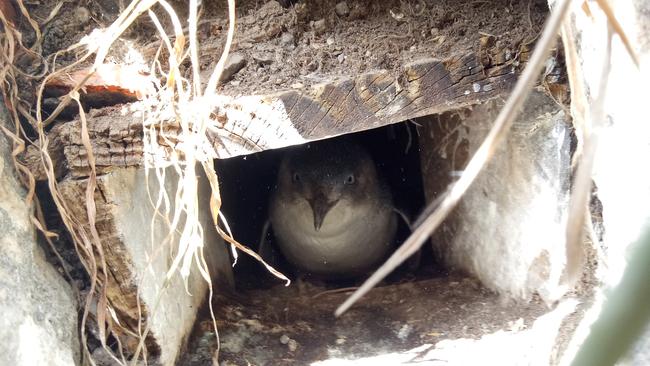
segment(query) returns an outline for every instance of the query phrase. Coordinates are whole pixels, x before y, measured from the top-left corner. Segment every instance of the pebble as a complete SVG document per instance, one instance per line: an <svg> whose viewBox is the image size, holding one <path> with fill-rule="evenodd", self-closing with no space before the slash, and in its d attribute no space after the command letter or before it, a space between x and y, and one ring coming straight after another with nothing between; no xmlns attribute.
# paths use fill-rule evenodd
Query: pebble
<svg viewBox="0 0 650 366"><path fill-rule="evenodd" d="M332 45L336 42L335 41L333 37L328 37L326 41L326 42L328 45Z"/></svg>
<svg viewBox="0 0 650 366"><path fill-rule="evenodd" d="M258 64L263 65L269 65L273 63L274 59L274 55L270 53L253 53L252 57Z"/></svg>
<svg viewBox="0 0 650 366"><path fill-rule="evenodd" d="M293 34L289 32L286 32L282 34L280 38L280 44L284 46L295 46L295 39Z"/></svg>
<svg viewBox="0 0 650 366"><path fill-rule="evenodd" d="M342 2L337 3L335 7L335 10L336 14L342 17L345 17L349 15L350 11L348 4L344 1L340 1Z"/></svg>
<svg viewBox="0 0 650 366"><path fill-rule="evenodd" d="M288 345L289 351L294 352L297 350L298 344L296 340L290 339L287 345Z"/></svg>
<svg viewBox="0 0 650 366"><path fill-rule="evenodd" d="M317 35L324 33L327 29L327 25L325 19L319 19L321 20L314 21L312 24L314 31Z"/></svg>
<svg viewBox="0 0 650 366"><path fill-rule="evenodd" d="M74 10L74 14L75 20L78 24L83 25L87 23L91 20L91 16L90 12L87 8L83 7L79 7Z"/></svg>
<svg viewBox="0 0 650 366"><path fill-rule="evenodd" d="M227 81L231 79L233 75L242 69L246 65L247 61L243 54L236 52L229 55L224 67L221 77L221 81Z"/></svg>
<svg viewBox="0 0 650 366"><path fill-rule="evenodd" d="M266 38L269 39L277 37L282 31L282 27L280 24L274 23L268 26L265 33L266 34Z"/></svg>
<svg viewBox="0 0 650 366"><path fill-rule="evenodd" d="M392 9L390 10L389 11L390 15L397 21L400 22L405 21L405 14L400 11L393 11Z"/></svg>
<svg viewBox="0 0 650 366"><path fill-rule="evenodd" d="M280 337L280 343L283 344L288 344L291 339L288 335L284 334Z"/></svg>
<svg viewBox="0 0 650 366"><path fill-rule="evenodd" d="M304 21L308 19L310 15L310 12L308 7L306 3L301 1L294 5L294 11L296 15L298 21Z"/></svg>
<svg viewBox="0 0 650 366"><path fill-rule="evenodd" d="M365 18L368 14L369 11L367 6L362 2L356 2L351 10L350 9L349 19L355 20L357 19L361 19Z"/></svg>
<svg viewBox="0 0 650 366"><path fill-rule="evenodd" d="M408 337L412 330L412 328L410 325L406 324L404 324L399 330L397 334L397 337L401 340L403 341L404 340Z"/></svg>

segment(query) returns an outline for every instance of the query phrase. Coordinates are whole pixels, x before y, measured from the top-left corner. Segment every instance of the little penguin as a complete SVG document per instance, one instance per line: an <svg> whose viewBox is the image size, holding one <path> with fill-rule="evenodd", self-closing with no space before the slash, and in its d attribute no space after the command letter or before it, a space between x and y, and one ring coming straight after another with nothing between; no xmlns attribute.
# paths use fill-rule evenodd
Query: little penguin
<svg viewBox="0 0 650 366"><path fill-rule="evenodd" d="M398 221L389 187L380 175L370 154L358 144L345 138L337 141L327 140L311 143L289 150L284 156L279 166L276 187L271 196L269 208L269 219L280 251L288 261L299 270L320 278L329 279L353 278L367 273L378 265L393 247Z"/></svg>

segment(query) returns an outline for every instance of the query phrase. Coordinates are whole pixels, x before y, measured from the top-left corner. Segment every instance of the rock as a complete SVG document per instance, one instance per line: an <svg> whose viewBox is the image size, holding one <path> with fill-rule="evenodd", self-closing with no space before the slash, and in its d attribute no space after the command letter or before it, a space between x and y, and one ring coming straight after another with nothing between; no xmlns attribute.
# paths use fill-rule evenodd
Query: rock
<svg viewBox="0 0 650 366"><path fill-rule="evenodd" d="M626 3L625 15L621 15L623 32L628 35L640 64L635 66L630 56L624 48L612 51L611 69L605 91L604 114L601 132L598 126L589 127L589 113L583 110L578 117L581 123L576 124L577 151L582 151L584 142L583 135L594 128L598 136L597 153L594 162L593 178L598 194L598 198L602 203L603 239L608 265L603 278L607 285L618 284L629 255L627 246L642 235L646 223L650 218L646 209L640 202L647 202L650 195L650 177L644 168L636 168L641 162L636 158L650 155L650 127L641 116L646 114L647 98L637 90L646 90L650 79L650 35L650 6L647 1L633 0ZM599 22L589 23L591 18L580 12L575 12L570 19L571 28L567 30L575 43L570 46L565 45L565 51L575 47L575 61L580 64L576 70L579 80L586 88L577 103L593 104L602 83L601 62L608 54L602 40L595 34L606 34L606 23Z"/></svg>
<svg viewBox="0 0 650 366"><path fill-rule="evenodd" d="M403 12L399 11L395 11L391 9L389 12L392 18L399 22L403 22L406 21L406 17Z"/></svg>
<svg viewBox="0 0 650 366"><path fill-rule="evenodd" d="M282 25L281 25L277 23L272 23L271 25L270 23L266 29L265 34L266 35L265 39L271 39L276 37L282 33Z"/></svg>
<svg viewBox="0 0 650 366"><path fill-rule="evenodd" d="M69 286L51 264L47 262L41 248L37 242L35 230L30 220L31 206L25 204L25 191L20 185L15 175L13 164L10 159L10 147L4 134L0 134L0 233L0 313L0 365L78 365L80 361L77 322L77 307L75 298ZM8 125L5 107L0 105L0 124Z"/></svg>
<svg viewBox="0 0 650 366"><path fill-rule="evenodd" d="M345 17L349 15L350 11L347 2L343 1L336 4L335 9L336 14L342 17Z"/></svg>
<svg viewBox="0 0 650 366"><path fill-rule="evenodd" d="M290 352L294 352L297 350L298 346L298 344L296 340L292 339L290 339L287 344L288 348Z"/></svg>
<svg viewBox="0 0 650 366"><path fill-rule="evenodd" d="M576 155L585 151L585 133L597 135L597 150L593 165L592 179L600 206L594 214L596 241L591 248L580 246L574 250L584 250L583 261L589 262L589 251L595 249L599 252L597 277L607 291L607 300L618 288L610 290L610 286L624 286L628 292L636 286L629 281L620 282L631 256L641 253L633 244L645 235L650 217L647 205L650 199L650 181L645 162L650 153L650 126L643 116L647 115L647 95L641 91L647 89L650 77L650 4L643 0L624 1L624 8L617 7L616 17L621 26L622 33L627 35L638 60L637 66L619 40L613 41L615 45L610 52L605 42L609 24L606 20L593 21L593 16L579 9L570 10L563 28L563 41L572 43L564 45L567 63L575 66L571 68L577 87L572 84L571 99L574 106L585 106L585 108L573 108L576 142ZM619 322L619 329L611 329L608 337L594 327L593 318L585 317L580 327L591 330L592 339L587 338L587 342L601 340L606 343L591 342L591 346L598 344L626 343L625 338L620 339L619 330L625 329L625 333L633 335L634 327L629 323L641 321L639 314L630 318L626 315ZM646 325L644 334L640 335L625 357L616 364L624 365L647 365L650 360L650 326ZM596 309L606 318L615 318L617 312L603 304L604 297L597 297L592 310ZM598 122L598 101L603 98L602 121ZM601 348L606 354L616 354L617 346ZM603 60L607 60L607 78L603 77ZM552 6L557 5L557 1L548 0ZM598 89L605 85L603 96ZM599 361L598 353L590 352ZM642 300L634 300L642 306ZM601 259L607 265L601 266Z"/></svg>
<svg viewBox="0 0 650 366"><path fill-rule="evenodd" d="M472 274L487 287L509 298L527 300L536 292L546 301L552 301L558 290L558 280L564 267L565 250L563 245L565 232L564 225L567 216L568 192L571 172L570 127L560 107L551 99L540 92L533 92L528 98L523 110L514 124L509 135L459 203L454 212L432 239L436 251L450 267L459 268ZM473 107L472 111L459 115L458 120L423 124L428 131L421 134L421 162L432 162L422 166L425 194L428 200L434 199L437 192L444 192L449 181L453 168L465 166L467 157L457 147L466 144L471 156L487 134L500 107L495 101ZM431 146L437 146L431 136L443 136L453 128L463 130L462 137L436 152ZM487 83L476 83L475 90L484 90L494 87ZM466 93L474 93L470 88Z"/></svg>
<svg viewBox="0 0 650 366"><path fill-rule="evenodd" d="M280 43L282 46L289 47L293 48L295 45L295 38L293 34L289 32L285 32L281 35L280 39Z"/></svg>
<svg viewBox="0 0 650 366"><path fill-rule="evenodd" d="M74 17L76 22L80 25L84 25L88 23L91 19L91 15L89 10L87 8L83 7L80 6L74 10Z"/></svg>
<svg viewBox="0 0 650 366"><path fill-rule="evenodd" d="M352 8L350 11L348 18L352 20L362 19L368 16L369 10L365 3L361 2L355 2Z"/></svg>
<svg viewBox="0 0 650 366"><path fill-rule="evenodd" d="M318 35L322 34L327 31L327 24L325 19L322 19L315 21L312 23L312 27L316 35Z"/></svg>
<svg viewBox="0 0 650 366"><path fill-rule="evenodd" d="M294 5L294 11L296 15L296 20L299 22L304 22L308 20L310 16L310 11L305 1L301 1Z"/></svg>
<svg viewBox="0 0 650 366"><path fill-rule="evenodd" d="M222 83L223 82L229 81L232 77L244 67L247 65L247 61L243 54L239 53L240 52L236 52L229 55L224 67L223 72L220 79Z"/></svg>
<svg viewBox="0 0 650 366"><path fill-rule="evenodd" d="M283 3L291 3L296 1L288 0L281 2L271 0L264 3L262 5L259 9L259 13L262 19L272 18L273 17L281 14L285 11L283 8Z"/></svg>
<svg viewBox="0 0 650 366"><path fill-rule="evenodd" d="M257 52L252 55L253 60L255 60L257 64L264 65L269 65L273 63L274 61L274 55L268 52Z"/></svg>

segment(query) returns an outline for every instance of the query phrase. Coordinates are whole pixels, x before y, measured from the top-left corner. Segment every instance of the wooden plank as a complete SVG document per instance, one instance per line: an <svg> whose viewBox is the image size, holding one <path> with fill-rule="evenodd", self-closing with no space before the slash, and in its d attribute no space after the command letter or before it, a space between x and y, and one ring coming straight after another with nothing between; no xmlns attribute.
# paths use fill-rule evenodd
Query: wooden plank
<svg viewBox="0 0 650 366"><path fill-rule="evenodd" d="M369 72L354 78L343 78L317 85L306 91L289 90L270 95L231 97L220 96L220 107L208 132L208 136L215 150L215 158L224 158L292 145L337 135L360 131L423 116L461 108L486 101L508 92L517 78L516 68L511 62L486 68L481 63L477 54L468 54L462 57L454 57L446 60L426 59L408 64L397 75L384 71ZM103 172L115 167L140 166L143 160L143 131L141 106L134 102L126 112L123 106L109 107L88 113L88 126L98 171ZM88 176L87 155L80 140L80 122L76 120L54 127L49 134L51 141L50 152L57 162L59 176L69 173L76 177ZM40 161L36 147L31 146L24 158L40 180L45 178L39 169ZM166 127L173 143L178 126L167 122Z"/></svg>
<svg viewBox="0 0 650 366"><path fill-rule="evenodd" d="M186 282L177 273L167 282L166 277L171 265L170 255L177 252L179 245L178 237L168 240L167 234L169 227L149 202L149 194L157 198L160 187L155 179L146 180L143 169L123 168L98 176L94 199L96 210L95 227L99 235L106 271L106 279L101 269L102 263L97 259L99 280L106 290L107 298L122 327L130 332L118 331L117 335L128 353L134 353L138 340L131 334L136 334L147 325L151 328L146 339L149 363L156 365L172 365L188 338L200 307L208 293L208 284L194 266ZM207 205L209 201L205 200L200 203L199 220L203 229L202 252L211 275L212 285L215 289L226 291L233 286L230 259L223 241L214 228ZM89 179L65 179L58 185L62 196L71 212L88 231L89 224L84 197ZM179 178L168 171L164 187L166 192L176 192ZM199 175L198 196L206 198L209 194L209 184L205 175ZM100 258L96 249L95 257Z"/></svg>

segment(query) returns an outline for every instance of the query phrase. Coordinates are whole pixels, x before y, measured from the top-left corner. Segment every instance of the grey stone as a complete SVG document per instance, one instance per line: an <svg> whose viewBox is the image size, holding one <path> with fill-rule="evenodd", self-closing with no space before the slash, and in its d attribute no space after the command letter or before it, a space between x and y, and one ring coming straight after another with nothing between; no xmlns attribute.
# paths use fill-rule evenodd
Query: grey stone
<svg viewBox="0 0 650 366"><path fill-rule="evenodd" d="M274 61L274 56L272 53L268 52L257 52L259 53L254 53L252 56L253 58L258 64L263 65L269 65L273 63Z"/></svg>
<svg viewBox="0 0 650 366"><path fill-rule="evenodd" d="M79 365L79 344L77 328L77 311L76 302L70 287L47 260L37 242L35 230L30 220L31 207L25 204L25 192L18 182L10 156L10 146L4 135L0 132L0 234L0 306L0 365L24 366L41 365ZM4 106L0 106L0 123L7 123Z"/></svg>
<svg viewBox="0 0 650 366"><path fill-rule="evenodd" d="M280 44L286 47L290 47L291 48L295 46L295 38L293 34L289 32L285 32L281 35L280 40Z"/></svg>
<svg viewBox="0 0 650 366"><path fill-rule="evenodd" d="M220 80L223 82L229 81L236 73L246 66L247 61L243 54L236 52L229 55L225 64Z"/></svg>
<svg viewBox="0 0 650 366"><path fill-rule="evenodd" d="M316 35L319 35L327 31L327 23L325 19L319 19L321 20L317 20L312 23L312 27Z"/></svg>
<svg viewBox="0 0 650 366"><path fill-rule="evenodd" d="M602 205L602 227L595 228L602 234L602 240L596 235L594 248L598 251L599 268L596 274L604 296L597 296L592 309L599 309L610 295L606 290L611 286L617 286L627 266L631 244L644 235L650 215L647 204L650 200L650 176L647 172L647 158L650 154L650 126L647 122L647 90L650 79L650 3L645 0L634 0L617 3L616 18L635 52L639 65L635 64L617 36L613 37L611 51L607 46L608 22L604 19L596 22L591 15L579 9L570 10L563 25L563 41L573 43L564 45L566 58L572 74L571 97L577 143L575 155L579 156L585 152L585 134L590 132L598 136L592 176L598 199ZM650 325L646 325L645 331L629 351L625 360L620 360L619 365L647 365L650 361ZM619 333L614 329L609 332L615 344L620 344ZM593 319L585 318L580 326L586 329L591 326ZM601 121L598 117L598 103L603 98ZM599 337L598 345L607 345L609 340ZM637 300L639 307L649 305ZM549 0L551 6L557 5L557 1ZM606 77L602 77L606 66Z"/></svg>
<svg viewBox="0 0 650 366"><path fill-rule="evenodd" d="M436 251L448 265L472 273L486 286L508 298L529 299L536 292L549 302L557 298L559 277L564 267L564 224L567 212L570 171L570 126L565 120L565 116L555 102L540 92L532 92L509 134L457 206L451 218L438 231L433 241ZM452 137L450 142L427 142L434 134L425 132L420 134L424 139L420 146L438 146L440 150L422 154L424 178L429 200L434 199L436 191L443 192L451 177L442 175L452 170L457 177L466 163L467 147L470 157L482 142L499 110L502 102L492 102L472 107L472 111L458 119L451 118L445 121L451 127L441 135ZM431 170L432 161L445 166Z"/></svg>
<svg viewBox="0 0 650 366"><path fill-rule="evenodd" d="M337 15L344 17L348 16L350 11L347 2L343 1L338 3L337 3L335 7L335 12L336 10Z"/></svg>

